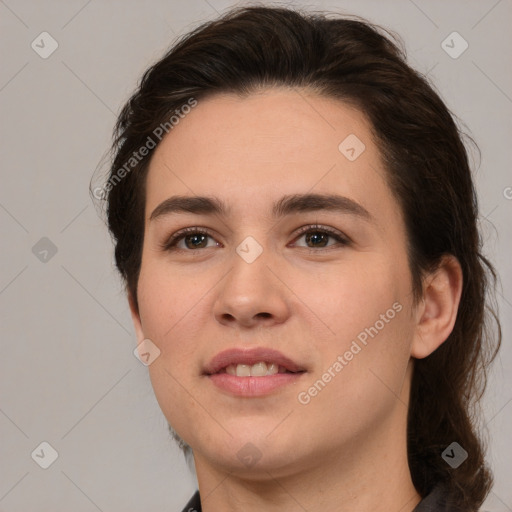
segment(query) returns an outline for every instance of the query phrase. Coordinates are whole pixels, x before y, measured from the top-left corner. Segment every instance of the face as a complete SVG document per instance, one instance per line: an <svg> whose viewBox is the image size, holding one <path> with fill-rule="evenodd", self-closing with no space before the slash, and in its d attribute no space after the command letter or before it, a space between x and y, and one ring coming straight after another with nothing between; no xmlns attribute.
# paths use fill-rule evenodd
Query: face
<svg viewBox="0 0 512 512"><path fill-rule="evenodd" d="M344 103L303 91L272 89L241 99L233 95L217 95L202 101L169 133L155 150L147 176L144 247L138 287L139 315L133 314L138 339L150 339L161 353L148 368L156 397L169 423L194 451L195 459L232 471L272 470L274 475L287 473L302 465L322 464L328 457L353 456L366 440L402 421L404 435L406 407L397 397L407 392L413 331L412 286L406 251L405 225L399 206L387 184L383 164L365 115ZM234 347L244 353L253 348L273 349L296 364L295 374L244 377L247 367L237 367L241 375L207 374L211 360L218 354ZM175 196L215 198L227 210L214 212L190 203L188 212L164 202ZM263 352L254 356L270 364L277 354ZM309 193L319 196L301 201L289 200ZM256 465L248 464L245 454L257 461Z"/></svg>

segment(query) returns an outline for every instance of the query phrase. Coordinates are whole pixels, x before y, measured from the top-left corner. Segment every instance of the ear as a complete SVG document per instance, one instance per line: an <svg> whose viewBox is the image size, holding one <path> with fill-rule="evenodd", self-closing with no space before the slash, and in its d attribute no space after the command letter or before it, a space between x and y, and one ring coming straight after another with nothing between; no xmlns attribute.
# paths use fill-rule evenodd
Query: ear
<svg viewBox="0 0 512 512"><path fill-rule="evenodd" d="M142 324L139 312L138 307L134 298L130 292L128 292L128 300L132 319L137 338L137 344L141 343L145 338L143 331Z"/></svg>
<svg viewBox="0 0 512 512"><path fill-rule="evenodd" d="M411 356L420 359L425 358L437 349L449 336L455 324L462 291L463 277L461 266L456 257L452 255L444 255L438 268L423 280L423 297L416 309L416 315L417 321L411 349Z"/></svg>

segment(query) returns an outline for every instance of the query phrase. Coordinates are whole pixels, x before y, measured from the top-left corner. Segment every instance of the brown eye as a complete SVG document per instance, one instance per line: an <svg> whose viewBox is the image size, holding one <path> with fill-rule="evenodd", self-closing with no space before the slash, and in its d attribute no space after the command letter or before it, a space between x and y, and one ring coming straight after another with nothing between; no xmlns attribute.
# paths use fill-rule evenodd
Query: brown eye
<svg viewBox="0 0 512 512"><path fill-rule="evenodd" d="M313 243L317 247L325 247L328 243L328 239L333 237L331 235L324 232L317 231L311 232L306 233L305 236L306 243Z"/></svg>
<svg viewBox="0 0 512 512"><path fill-rule="evenodd" d="M201 248L202 248L206 247L205 242L205 241L208 237L209 236L201 233L197 233L199 234L186 235L180 238L185 241L185 246L190 249ZM189 240L191 245L188 245Z"/></svg>
<svg viewBox="0 0 512 512"><path fill-rule="evenodd" d="M173 234L168 240L161 245L161 249L165 251L183 250L184 251L193 251L196 249L203 249L208 248L207 243L208 238L212 238L208 231L200 228L187 228ZM182 240L184 243L184 247L179 247L178 245ZM219 245L216 241L214 246Z"/></svg>
<svg viewBox="0 0 512 512"><path fill-rule="evenodd" d="M340 233L329 228L318 226L306 226L300 231L299 236L296 240L297 240L305 236L306 246L299 246L304 247L314 250L339 245L344 246L349 244L349 240ZM329 244L329 239L333 239L339 244Z"/></svg>

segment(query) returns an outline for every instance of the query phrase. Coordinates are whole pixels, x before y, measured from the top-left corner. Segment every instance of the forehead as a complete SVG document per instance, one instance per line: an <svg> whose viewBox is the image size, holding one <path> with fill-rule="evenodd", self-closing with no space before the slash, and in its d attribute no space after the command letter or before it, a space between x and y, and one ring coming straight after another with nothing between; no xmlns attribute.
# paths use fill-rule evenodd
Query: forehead
<svg viewBox="0 0 512 512"><path fill-rule="evenodd" d="M306 159L319 154L326 156L331 155L337 158L339 154L338 144L349 134L357 135L366 144L372 144L370 124L361 111L341 101L321 96L305 89L276 88L264 90L242 97L232 94L215 94L199 101L197 105L189 114L185 115L158 147L155 153L161 153L171 145L177 157L181 156L180 146L183 141L202 150L200 154L187 154L187 160L204 157L205 153L221 156L228 151L231 158L244 154L258 157L258 162L277 154L289 161Z"/></svg>
<svg viewBox="0 0 512 512"><path fill-rule="evenodd" d="M355 108L338 100L321 96L304 89L277 88L258 92L242 98L232 94L216 94L198 102L197 106L181 119L157 147L152 158L147 178L146 219L159 203L171 195L215 195L225 198L227 203L237 201L247 208L253 203L262 201L271 195L279 196L310 191L322 193L336 191L364 202L364 191L377 197L390 194L387 187L380 153L372 138L371 126L365 115Z"/></svg>

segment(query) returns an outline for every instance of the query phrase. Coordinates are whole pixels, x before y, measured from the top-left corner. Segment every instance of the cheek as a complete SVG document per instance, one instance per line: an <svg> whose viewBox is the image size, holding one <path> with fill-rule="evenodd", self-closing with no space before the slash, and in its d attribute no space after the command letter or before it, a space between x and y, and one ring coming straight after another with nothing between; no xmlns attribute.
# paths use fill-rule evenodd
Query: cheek
<svg viewBox="0 0 512 512"><path fill-rule="evenodd" d="M311 402L300 410L314 425L320 419L323 430L327 429L341 439L350 437L353 432L375 428L407 400L401 396L404 385L404 378L410 355L411 326L409 305L403 300L396 300L396 295L385 287L381 289L376 288L373 296L367 296L362 306L354 300L350 301L351 294L346 295L337 303L331 302L330 326L336 334L316 340L316 351L320 355L315 373L304 387L300 389L302 404L306 399Z"/></svg>
<svg viewBox="0 0 512 512"><path fill-rule="evenodd" d="M196 315L201 296L198 284L191 283L190 279L180 278L179 273L171 272L157 263L141 267L138 289L140 312L145 337L150 339L160 349L160 355L148 368L151 383L158 403L168 422L177 430L182 432L198 413L192 395L183 390L194 390L190 380L193 374L191 362L195 362L195 353L197 349L193 342L196 337L194 316Z"/></svg>
<svg viewBox="0 0 512 512"><path fill-rule="evenodd" d="M403 268L390 262L383 262L363 272L353 272L345 276L347 286L340 288L337 294L331 289L331 300L328 306L332 328L336 335L331 337L334 341L329 343L328 357L323 361L325 368L329 368L337 359L339 355L343 356L343 369L340 373L343 377L338 380L332 390L335 396L329 398L344 397L352 403L352 407L360 408L362 414L366 406L377 409L395 399L394 393L399 394L403 382L403 378L410 356L410 347L413 331L411 308L410 277L407 267ZM353 401L348 398L347 394L352 396Z"/></svg>
<svg viewBox="0 0 512 512"><path fill-rule="evenodd" d="M303 287L298 293L302 293L307 299L307 304L316 312L322 335L317 337L317 349L321 357L320 371L326 371L337 361L337 357L346 355L343 370L344 378L337 381L340 385L351 388L355 392L367 386L372 387L372 383L368 381L371 369L382 374L393 383L396 376L402 375L408 360L413 330L411 312L410 276L406 263L392 258L376 258L369 255L366 262L363 257L360 264L353 264L322 278L314 290ZM361 388L360 380L365 382Z"/></svg>
<svg viewBox="0 0 512 512"><path fill-rule="evenodd" d="M191 342L200 331L198 316L204 290L209 288L207 283L203 286L189 278L181 277L179 272L170 272L168 266L160 265L156 263L141 268L138 291L141 317L145 336L153 341L160 349L162 358L170 368L177 368L180 373L187 367L190 372L190 361L193 360L194 347Z"/></svg>
<svg viewBox="0 0 512 512"><path fill-rule="evenodd" d="M342 266L316 278L313 286L310 278L305 279L298 275L294 287L294 292L317 313L319 318L335 332L346 335L355 335L354 329L361 329L379 320L379 316L391 308L394 302L398 301L408 293L407 275L389 261L369 255L365 257L359 256L350 262L345 262Z"/></svg>

